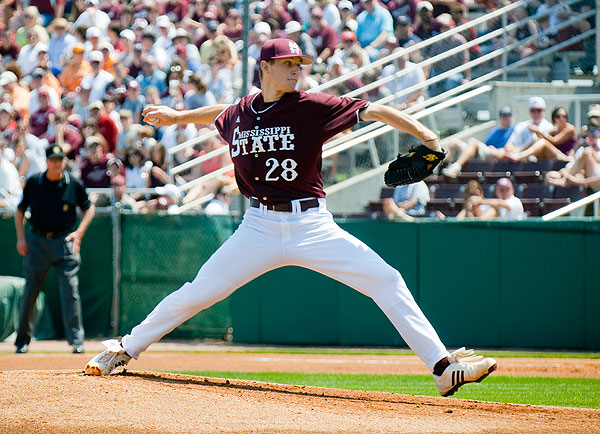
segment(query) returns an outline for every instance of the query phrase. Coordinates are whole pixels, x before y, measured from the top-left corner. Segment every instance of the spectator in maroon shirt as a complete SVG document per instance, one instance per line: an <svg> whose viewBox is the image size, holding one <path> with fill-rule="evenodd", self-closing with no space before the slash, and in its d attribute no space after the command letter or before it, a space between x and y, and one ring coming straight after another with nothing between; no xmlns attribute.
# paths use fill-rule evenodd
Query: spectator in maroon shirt
<svg viewBox="0 0 600 434"><path fill-rule="evenodd" d="M104 106L101 101L94 101L88 106L88 110L90 117L97 120L98 124L98 130L106 141L107 148L104 150L108 153L114 153L116 148L116 143L118 132L117 126L113 119L108 114L104 112Z"/></svg>
<svg viewBox="0 0 600 434"><path fill-rule="evenodd" d="M433 17L433 5L427 1L420 1L417 6L417 16L415 22L414 34L423 40L427 39L441 32L441 23Z"/></svg>
<svg viewBox="0 0 600 434"><path fill-rule="evenodd" d="M107 164L108 160L103 151L101 142L96 136L89 136L85 142L85 149L88 156L82 160L80 171L81 171L81 179L85 186L89 188L101 188L110 187L110 178L107 171Z"/></svg>
<svg viewBox="0 0 600 434"><path fill-rule="evenodd" d="M0 31L0 57L5 58L5 57L11 60L16 60L20 51L20 46L16 43L16 39L11 31L7 27L3 27Z"/></svg>
<svg viewBox="0 0 600 434"><path fill-rule="evenodd" d="M50 116L50 121L54 133L47 139L50 145L56 144L59 145L70 160L76 159L83 144L83 138L79 132L80 131L68 122L68 114L64 111L60 111L55 114Z"/></svg>
<svg viewBox="0 0 600 434"><path fill-rule="evenodd" d="M283 29L288 22L293 20L292 16L288 13L284 6L284 0L271 0L268 7L263 13L263 20L269 23L272 29Z"/></svg>
<svg viewBox="0 0 600 434"><path fill-rule="evenodd" d="M40 105L40 108L31 114L29 122L30 122L31 133L39 138L45 138L47 133L48 127L50 122L49 115L57 112L57 109L50 105L49 91L47 86L41 86L38 90L38 97Z"/></svg>
<svg viewBox="0 0 600 434"><path fill-rule="evenodd" d="M314 7L311 11L310 28L307 33L312 38L316 51L318 55L315 61L317 65L327 61L328 58L334 53L337 43L337 32L324 21L322 8Z"/></svg>

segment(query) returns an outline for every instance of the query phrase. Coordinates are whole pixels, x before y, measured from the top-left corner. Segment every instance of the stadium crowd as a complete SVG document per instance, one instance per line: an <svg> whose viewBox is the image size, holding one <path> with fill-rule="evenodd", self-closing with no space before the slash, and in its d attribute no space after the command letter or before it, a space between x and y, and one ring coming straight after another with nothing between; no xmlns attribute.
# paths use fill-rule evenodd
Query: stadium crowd
<svg viewBox="0 0 600 434"><path fill-rule="evenodd" d="M163 104L178 109L191 109L215 103L234 103L242 96L242 1L184 0L4 0L0 7L0 207L15 210L26 178L45 169L45 147L58 144L68 156L70 170L90 188L113 187L113 198L139 213L162 209L211 193L222 193L223 186L235 183L230 172L203 188L192 189L184 199L171 185L167 173L167 151L177 145L208 131L209 125L176 125L159 129L143 123L140 112L147 104ZM250 3L250 29L248 83L258 86L257 60L264 41L276 37L287 37L297 42L305 54L311 55L316 62L303 70L298 88L310 89L407 46L436 35L467 21L470 8L488 12L510 3L504 0L387 0L268 0ZM488 45L471 47L429 67L419 68L360 96L371 100L391 95L451 69L494 49L500 41L492 40ZM383 68L379 67L327 90L340 95L465 43L479 36L473 28L422 51L414 51ZM402 109L470 80L471 72L468 68L429 87L397 98L394 103ZM229 163L225 153L179 175L174 182L180 185ZM545 21L551 26L575 13L565 8L537 24L534 20L510 36L520 40L535 34ZM179 164L225 146L218 138L173 155ZM557 4L556 0L544 0L514 11L509 20L513 21L538 14ZM124 187L163 187L162 194L130 196L124 193ZM551 41L540 40L523 47L519 55L524 58ZM111 199L94 195L97 206L108 205ZM491 20L485 32L493 31L502 24ZM529 156L505 152L505 158L521 159ZM574 182L565 175L555 176L555 182ZM571 32L586 30L586 22ZM548 146L538 153L553 150Z"/></svg>

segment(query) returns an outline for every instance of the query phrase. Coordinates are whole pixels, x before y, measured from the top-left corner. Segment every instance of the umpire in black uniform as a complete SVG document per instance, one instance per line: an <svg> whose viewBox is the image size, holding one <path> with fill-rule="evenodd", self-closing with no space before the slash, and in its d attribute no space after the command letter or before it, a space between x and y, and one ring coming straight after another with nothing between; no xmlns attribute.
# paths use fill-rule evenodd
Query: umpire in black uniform
<svg viewBox="0 0 600 434"><path fill-rule="evenodd" d="M21 301L19 322L16 341L16 353L26 353L31 339L34 304L41 289L50 266L54 266L58 274L63 319L67 341L73 346L73 353L83 353L84 330L82 323L81 303L78 288L79 283L77 274L80 263L80 245L85 232L94 216L95 208L89 199L82 183L66 171L66 156L58 145L47 147L46 154L48 167L46 172L31 176L26 183L21 201L15 215L18 253L24 257L25 290ZM30 231L26 236L24 228L25 212L30 208ZM76 209L78 205L83 212L83 216L78 228L73 231L76 220Z"/></svg>

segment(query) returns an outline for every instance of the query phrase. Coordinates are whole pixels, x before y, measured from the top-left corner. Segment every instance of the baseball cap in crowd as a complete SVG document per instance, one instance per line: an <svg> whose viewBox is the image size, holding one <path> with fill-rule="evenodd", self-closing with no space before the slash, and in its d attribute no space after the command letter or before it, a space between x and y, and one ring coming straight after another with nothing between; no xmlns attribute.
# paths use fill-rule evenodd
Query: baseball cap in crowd
<svg viewBox="0 0 600 434"><path fill-rule="evenodd" d="M508 117L513 115L513 113L511 107L507 106L503 106L505 107L500 108L499 112L499 116L502 117Z"/></svg>
<svg viewBox="0 0 600 434"><path fill-rule="evenodd" d="M417 8L416 6L417 13L421 11L424 8L432 12L433 12L433 4L428 1L421 1L417 4Z"/></svg>
<svg viewBox="0 0 600 434"><path fill-rule="evenodd" d="M34 78L42 78L45 76L46 72L45 70L40 67L36 68L35 68L31 75L33 79Z"/></svg>
<svg viewBox="0 0 600 434"><path fill-rule="evenodd" d="M174 36L173 35L173 39L184 37L188 39L188 43L190 40L190 35L188 31L186 29L182 28L177 28L177 29Z"/></svg>
<svg viewBox="0 0 600 434"><path fill-rule="evenodd" d="M341 0L338 4L338 9L341 10L353 10L353 3L348 0Z"/></svg>
<svg viewBox="0 0 600 434"><path fill-rule="evenodd" d="M4 111L11 115L12 115L15 113L11 104L7 102L3 102L5 103L0 103L0 112Z"/></svg>
<svg viewBox="0 0 600 434"><path fill-rule="evenodd" d="M148 26L148 22L146 19L142 18L136 18L133 23L132 27L135 29L144 29Z"/></svg>
<svg viewBox="0 0 600 434"><path fill-rule="evenodd" d="M496 185L497 188L504 187L508 187L512 188L513 186L511 180L505 177L504 177L497 180Z"/></svg>
<svg viewBox="0 0 600 434"><path fill-rule="evenodd" d="M534 96L535 97L530 97L528 101L529 109L546 109L546 105L544 99L540 97Z"/></svg>
<svg viewBox="0 0 600 434"><path fill-rule="evenodd" d="M294 33L302 31L302 25L297 21L289 21L285 26L284 33L289 34Z"/></svg>
<svg viewBox="0 0 600 434"><path fill-rule="evenodd" d="M88 5L90 5L97 6L99 2L99 0L85 0L85 4Z"/></svg>
<svg viewBox="0 0 600 434"><path fill-rule="evenodd" d="M128 29L125 29L120 32L119 36L130 41L131 42L135 42L136 37L134 32L132 30Z"/></svg>
<svg viewBox="0 0 600 434"><path fill-rule="evenodd" d="M342 32L341 37L342 41L357 41L357 37L354 32L353 32L349 30L346 30Z"/></svg>
<svg viewBox="0 0 600 434"><path fill-rule="evenodd" d="M44 85L38 88L38 96L43 96L41 95L49 96L49 87Z"/></svg>
<svg viewBox="0 0 600 434"><path fill-rule="evenodd" d="M57 28L68 29L70 26L69 22L64 18L63 17L59 17L54 19L48 27L49 30L52 31Z"/></svg>
<svg viewBox="0 0 600 434"><path fill-rule="evenodd" d="M8 84L9 83L16 82L18 81L17 77L13 72L9 71L6 71L1 74L0 75L0 86L4 86Z"/></svg>
<svg viewBox="0 0 600 434"><path fill-rule="evenodd" d="M171 23L171 22L168 16L164 15L162 15L158 17L156 21L157 27L170 27Z"/></svg>
<svg viewBox="0 0 600 434"><path fill-rule="evenodd" d="M595 117L600 117L600 104L592 104L594 105L590 105L588 109L587 116L588 118ZM0 77L1 80L1 78L4 74L3 73Z"/></svg>
<svg viewBox="0 0 600 434"><path fill-rule="evenodd" d="M406 15L402 15L398 17L397 20L398 25L407 26L412 24L412 23L411 19L407 16Z"/></svg>
<svg viewBox="0 0 600 434"><path fill-rule="evenodd" d="M349 20L345 23L345 27L356 33L356 32L358 28L358 22L354 19L350 19L352 20Z"/></svg>
<svg viewBox="0 0 600 434"><path fill-rule="evenodd" d="M443 25L441 26L450 27L454 27L455 24L450 14L446 13L443 13L436 17L436 19Z"/></svg>
<svg viewBox="0 0 600 434"><path fill-rule="evenodd" d="M84 144L85 147L99 146L101 143L99 138L93 135L86 138Z"/></svg>
<svg viewBox="0 0 600 434"><path fill-rule="evenodd" d="M94 26L90 27L86 30L86 39L88 39L94 37L100 38L101 36L101 32L99 28Z"/></svg>
<svg viewBox="0 0 600 434"><path fill-rule="evenodd" d="M303 54L299 46L293 40L282 38L277 38L265 42L262 48L259 61L267 61L273 59L291 58L300 57L302 65L312 64L313 60L308 56Z"/></svg>
<svg viewBox="0 0 600 434"><path fill-rule="evenodd" d="M89 53L89 61L90 63L95 62L102 62L104 61L104 57L101 51L96 50Z"/></svg>
<svg viewBox="0 0 600 434"><path fill-rule="evenodd" d="M77 43L73 46L72 51L73 54L78 53L83 53L85 52L85 48L83 44L79 43Z"/></svg>
<svg viewBox="0 0 600 434"><path fill-rule="evenodd" d="M129 88L135 89L139 89L140 85L139 84L136 80L131 80L128 85Z"/></svg>
<svg viewBox="0 0 600 434"><path fill-rule="evenodd" d="M206 23L208 31L209 30L216 30L220 24L218 20L211 20Z"/></svg>
<svg viewBox="0 0 600 434"><path fill-rule="evenodd" d="M89 104L87 108L90 112L95 109L103 110L103 105L101 101L97 100Z"/></svg>
<svg viewBox="0 0 600 434"><path fill-rule="evenodd" d="M53 158L63 158L67 156L59 145L54 145L49 147L47 147L45 152L46 154L46 158L50 159Z"/></svg>
<svg viewBox="0 0 600 434"><path fill-rule="evenodd" d="M313 7L310 12L310 16L313 17L318 18L322 18L323 16L323 10L319 7Z"/></svg>
<svg viewBox="0 0 600 434"><path fill-rule="evenodd" d="M256 34L270 34L271 32L271 28L269 24L267 22L263 21L259 21L254 25L253 30Z"/></svg>
<svg viewBox="0 0 600 434"><path fill-rule="evenodd" d="M235 8L231 8L230 10L229 8L228 15L226 16L231 17L241 17L241 14L239 10Z"/></svg>

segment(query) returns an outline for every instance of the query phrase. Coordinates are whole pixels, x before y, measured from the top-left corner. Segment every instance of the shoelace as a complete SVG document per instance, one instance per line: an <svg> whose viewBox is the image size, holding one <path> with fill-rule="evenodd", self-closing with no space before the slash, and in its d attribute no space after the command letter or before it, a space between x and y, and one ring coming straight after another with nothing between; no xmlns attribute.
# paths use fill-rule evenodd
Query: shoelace
<svg viewBox="0 0 600 434"><path fill-rule="evenodd" d="M453 352L448 356L448 360L450 363L461 362L471 363L476 362L483 359L483 356L477 355L474 354L474 350L470 349L468 350L464 347L462 347Z"/></svg>

